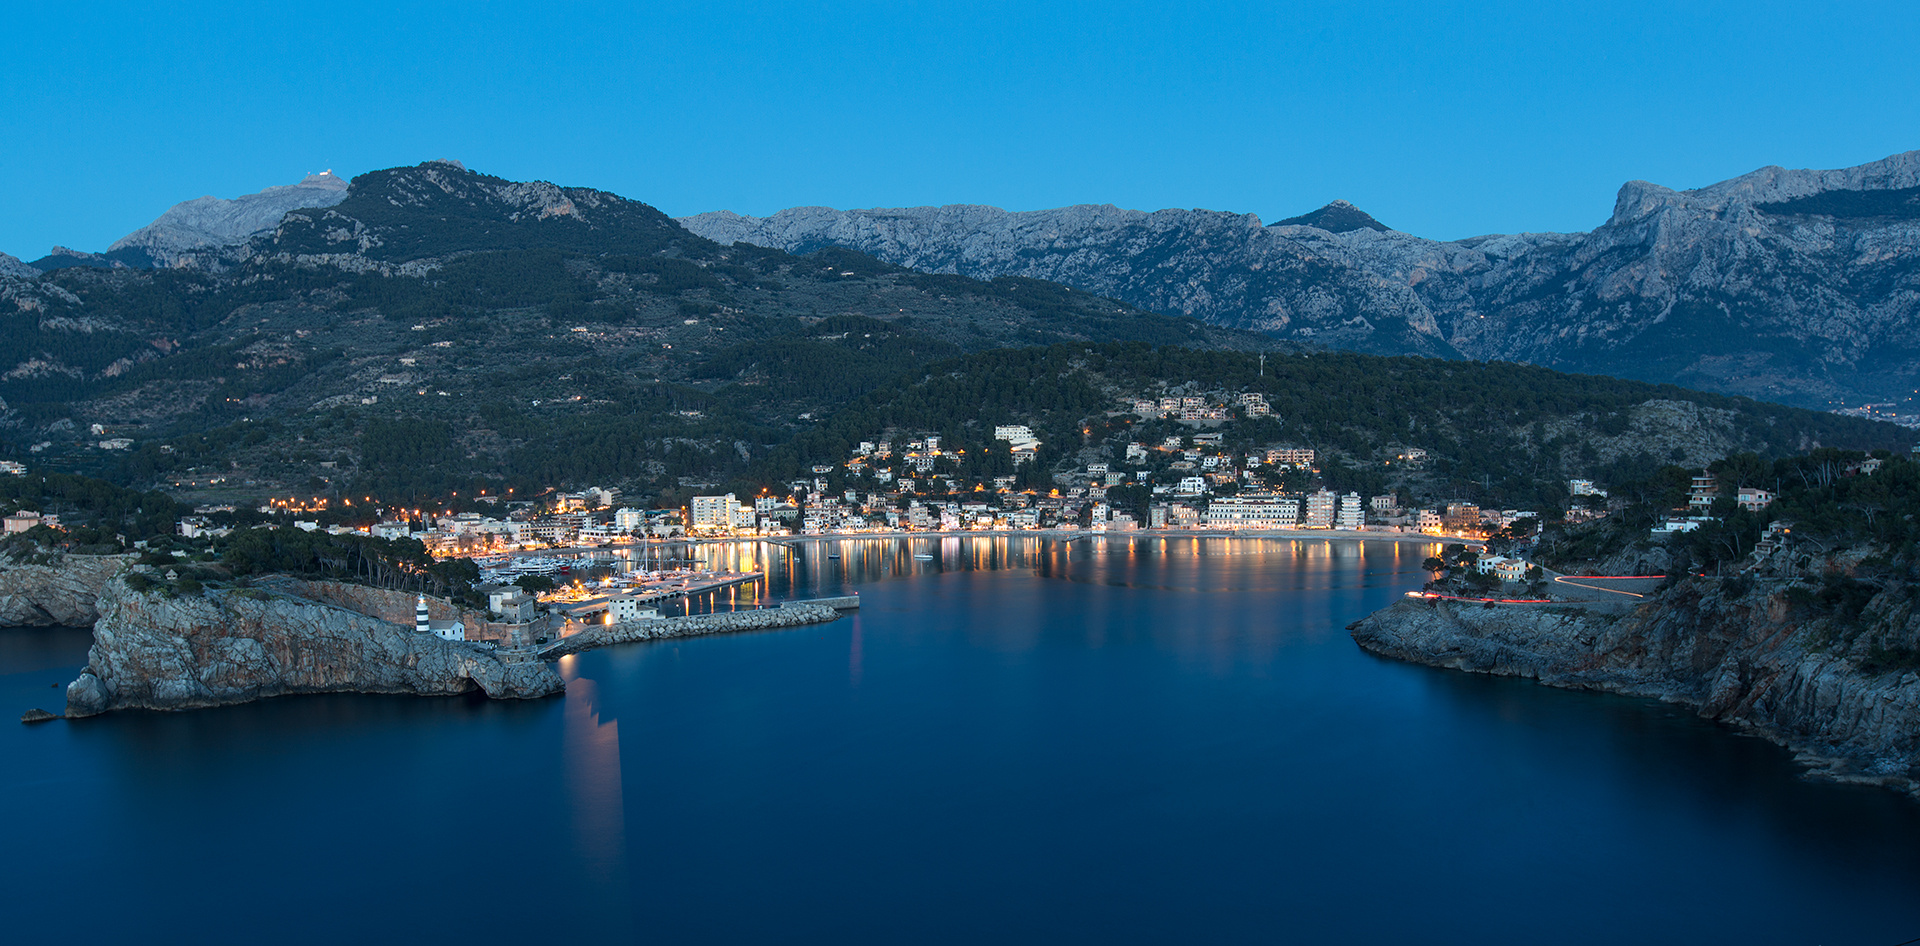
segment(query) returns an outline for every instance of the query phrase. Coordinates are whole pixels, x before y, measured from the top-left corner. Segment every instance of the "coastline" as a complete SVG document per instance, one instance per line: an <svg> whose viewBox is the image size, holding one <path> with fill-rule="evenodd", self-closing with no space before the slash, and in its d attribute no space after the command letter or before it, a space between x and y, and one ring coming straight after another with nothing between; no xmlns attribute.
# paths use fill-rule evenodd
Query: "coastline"
<svg viewBox="0 0 1920 946"><path fill-rule="evenodd" d="M595 546L576 546L508 552L514 556L560 556L682 546L707 546L746 543L761 543L786 547L834 542L913 539L942 540L952 538L1037 538L1057 540L1106 539L1133 539L1242 538L1302 541L1390 542L1415 545L1477 542L1467 538L1416 533L1326 529L1265 530L1193 529L1143 529L1107 532L1087 529L997 530L893 531L787 536L693 536L643 540Z"/></svg>
<svg viewBox="0 0 1920 946"><path fill-rule="evenodd" d="M1764 590L1729 595L1700 581L1675 586L1621 614L1572 605L1530 607L1466 606L1444 600L1407 599L1377 611L1347 626L1355 643L1368 653L1441 669L1528 679L1548 686L1648 698L1688 706L1702 716L1786 747L1810 775L1839 782L1883 785L1920 799L1920 672L1873 673L1863 669L1856 656L1823 644L1826 620L1800 621L1781 597Z"/></svg>

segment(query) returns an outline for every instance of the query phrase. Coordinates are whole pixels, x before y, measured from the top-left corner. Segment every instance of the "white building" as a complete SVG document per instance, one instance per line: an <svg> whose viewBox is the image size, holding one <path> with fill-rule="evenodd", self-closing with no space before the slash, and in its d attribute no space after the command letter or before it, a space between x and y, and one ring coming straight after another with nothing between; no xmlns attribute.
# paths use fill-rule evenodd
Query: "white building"
<svg viewBox="0 0 1920 946"><path fill-rule="evenodd" d="M1269 494L1243 494L1238 496L1217 498L1209 506L1204 520L1208 528L1247 530L1287 529L1297 527L1300 505L1298 499L1285 499Z"/></svg>
<svg viewBox="0 0 1920 946"><path fill-rule="evenodd" d="M5 460L0 460L0 474L19 476L24 476L26 472L26 467L22 464L15 461Z"/></svg>
<svg viewBox="0 0 1920 946"><path fill-rule="evenodd" d="M1176 495L1189 496L1199 496L1208 492L1205 477L1197 476L1189 476L1180 480L1174 491Z"/></svg>
<svg viewBox="0 0 1920 946"><path fill-rule="evenodd" d="M659 619L660 615L657 608L645 606L641 599L627 595L617 595L608 599L607 608L611 623L624 623L632 621Z"/></svg>
<svg viewBox="0 0 1920 946"><path fill-rule="evenodd" d="M1001 425L994 428L994 439L1007 442L1016 450L1029 450L1036 449L1041 443L1028 425Z"/></svg>
<svg viewBox="0 0 1920 946"><path fill-rule="evenodd" d="M696 496L692 498L690 510L691 519L690 528L697 532L730 532L738 528L751 528L754 521L752 507L741 505L733 493L729 493L722 496Z"/></svg>
<svg viewBox="0 0 1920 946"><path fill-rule="evenodd" d="M1338 493L1323 489L1308 495L1305 506L1305 518L1304 525L1308 528L1329 528L1333 526L1339 503Z"/></svg>
<svg viewBox="0 0 1920 946"><path fill-rule="evenodd" d="M1361 496L1356 492L1351 492L1339 498L1338 510L1335 524L1337 528L1345 530L1358 530L1363 527L1364 519Z"/></svg>
<svg viewBox="0 0 1920 946"><path fill-rule="evenodd" d="M645 526L645 510L634 507L623 507L615 510L613 518L613 525L617 531L627 533L638 531Z"/></svg>

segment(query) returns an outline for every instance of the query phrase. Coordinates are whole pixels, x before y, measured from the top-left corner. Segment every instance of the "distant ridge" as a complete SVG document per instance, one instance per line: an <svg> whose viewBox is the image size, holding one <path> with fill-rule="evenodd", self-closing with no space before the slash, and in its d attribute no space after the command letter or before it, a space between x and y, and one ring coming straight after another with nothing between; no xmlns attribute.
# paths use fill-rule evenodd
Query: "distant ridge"
<svg viewBox="0 0 1920 946"><path fill-rule="evenodd" d="M1281 220L1268 225L1272 227L1289 226L1310 226L1336 234L1362 229L1387 232L1391 229L1352 204L1344 200L1336 200L1318 209L1306 214Z"/></svg>
<svg viewBox="0 0 1920 946"><path fill-rule="evenodd" d="M1637 179L1621 185L1610 213L1590 232L1487 235L1438 242L1391 229L1344 201L1264 227L1254 215L1202 210L1139 211L1098 204L1014 213L972 206L854 210L795 208L761 218L719 212L681 218L682 225L711 239L799 251L837 245L920 270L989 278L1010 275L1051 280L1142 307L1329 348L1523 362L1565 370L1676 384L1809 406L1897 401L1920 411L1920 150L1851 167L1825 170L1766 167L1704 187L1681 191Z"/></svg>
<svg viewBox="0 0 1920 946"><path fill-rule="evenodd" d="M252 236L276 227L287 213L295 209L332 207L347 197L349 183L329 170L309 174L293 185L269 187L261 191L230 199L206 196L176 204L150 224L114 242L102 257L136 267L172 265L183 253L203 248L241 244Z"/></svg>

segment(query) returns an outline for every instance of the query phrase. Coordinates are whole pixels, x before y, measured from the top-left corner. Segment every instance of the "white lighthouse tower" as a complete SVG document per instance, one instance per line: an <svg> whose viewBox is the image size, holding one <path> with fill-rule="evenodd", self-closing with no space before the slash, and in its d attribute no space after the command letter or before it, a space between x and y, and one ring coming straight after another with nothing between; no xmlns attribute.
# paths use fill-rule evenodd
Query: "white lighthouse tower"
<svg viewBox="0 0 1920 946"><path fill-rule="evenodd" d="M433 634L445 640L454 641L465 641L465 625L456 619L436 622L431 620L424 594L417 597L415 629L420 632Z"/></svg>

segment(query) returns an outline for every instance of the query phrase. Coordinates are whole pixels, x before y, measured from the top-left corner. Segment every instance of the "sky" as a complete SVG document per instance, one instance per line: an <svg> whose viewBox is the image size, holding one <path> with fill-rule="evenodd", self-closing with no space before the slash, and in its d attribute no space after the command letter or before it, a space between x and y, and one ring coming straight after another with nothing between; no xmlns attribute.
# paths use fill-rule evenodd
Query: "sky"
<svg viewBox="0 0 1920 946"><path fill-rule="evenodd" d="M1605 221L1620 183L1637 178L1682 188L1702 186L1764 166L1848 167L1920 146L1920 5L1905 3L1398 3L1071 3L1017 2L507 4L491 3L173 4L29 4L9 10L0 37L0 250L31 260L57 244L96 252L184 199L245 194L327 168L346 175L447 156L499 177L602 188L683 215L721 208L761 216L789 206L878 207L980 202L1018 211L1084 203L1252 212L1270 222L1346 198L1394 228L1442 240L1493 232L1588 230Z"/></svg>

